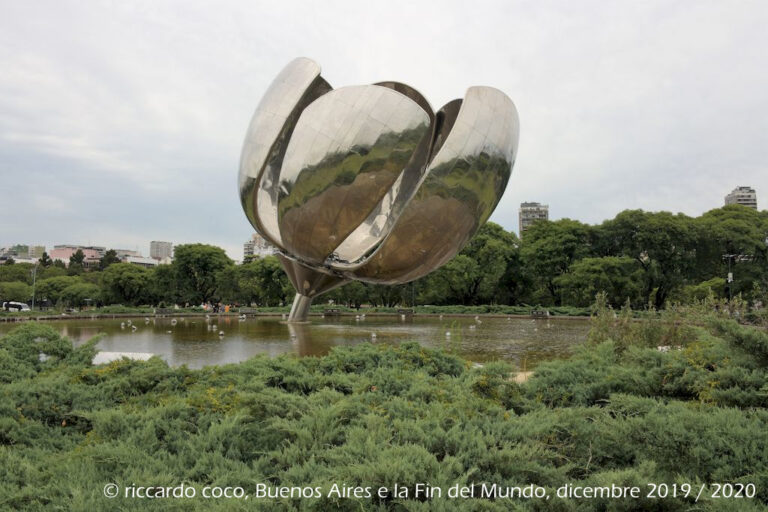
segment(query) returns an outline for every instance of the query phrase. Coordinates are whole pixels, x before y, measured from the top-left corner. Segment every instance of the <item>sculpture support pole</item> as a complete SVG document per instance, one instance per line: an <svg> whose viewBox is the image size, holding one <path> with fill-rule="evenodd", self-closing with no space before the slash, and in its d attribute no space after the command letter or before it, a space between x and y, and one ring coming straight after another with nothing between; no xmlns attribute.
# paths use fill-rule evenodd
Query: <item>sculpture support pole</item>
<svg viewBox="0 0 768 512"><path fill-rule="evenodd" d="M312 298L298 293L295 296L293 304L287 322L303 322L307 321L311 303L312 303Z"/></svg>

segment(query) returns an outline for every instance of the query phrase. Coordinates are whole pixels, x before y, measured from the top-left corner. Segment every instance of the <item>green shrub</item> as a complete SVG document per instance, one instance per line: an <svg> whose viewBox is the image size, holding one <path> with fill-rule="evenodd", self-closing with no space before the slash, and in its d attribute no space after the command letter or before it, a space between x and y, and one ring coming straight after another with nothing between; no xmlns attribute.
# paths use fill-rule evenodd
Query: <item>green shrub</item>
<svg viewBox="0 0 768 512"><path fill-rule="evenodd" d="M322 358L256 357L242 363L200 369L172 368L156 357L148 361L123 360L93 367L94 341L76 349L51 328L29 323L0 339L0 509L123 510L435 510L761 510L768 504L768 421L762 332L720 320L687 331L685 343L664 353L654 347L675 325L659 329L614 327L612 314L598 336L566 360L543 362L525 385L511 381L511 367L501 362L474 367L454 356L407 342L396 347L370 344L339 348ZM503 486L540 485L552 492L562 485L645 485L649 483L752 482L759 491L754 500L666 499L513 501L380 498L248 501L195 499L180 501L104 498L100 491L108 481L123 485L238 485L253 493L256 484L321 487L325 493L333 483L367 486L406 486L412 495L418 482L441 486L493 483ZM621 345L610 336L625 336Z"/></svg>

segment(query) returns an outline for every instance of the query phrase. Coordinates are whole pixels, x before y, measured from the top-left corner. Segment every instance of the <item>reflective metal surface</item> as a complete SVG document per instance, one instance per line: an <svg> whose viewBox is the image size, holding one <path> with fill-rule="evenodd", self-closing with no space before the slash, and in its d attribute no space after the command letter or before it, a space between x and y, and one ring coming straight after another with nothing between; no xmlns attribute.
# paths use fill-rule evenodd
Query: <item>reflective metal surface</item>
<svg viewBox="0 0 768 512"><path fill-rule="evenodd" d="M519 131L517 112L511 100L501 91L488 87L470 87L463 100L450 101L436 115L420 93L406 84L391 81L333 90L321 76L318 64L301 57L291 62L275 79L256 110L247 133L241 158L239 186L242 205L254 228L280 250L280 258L298 294L289 321L303 321L313 297L353 279L375 283L396 284L418 279L447 262L463 247L490 216L504 192L516 156Z"/></svg>

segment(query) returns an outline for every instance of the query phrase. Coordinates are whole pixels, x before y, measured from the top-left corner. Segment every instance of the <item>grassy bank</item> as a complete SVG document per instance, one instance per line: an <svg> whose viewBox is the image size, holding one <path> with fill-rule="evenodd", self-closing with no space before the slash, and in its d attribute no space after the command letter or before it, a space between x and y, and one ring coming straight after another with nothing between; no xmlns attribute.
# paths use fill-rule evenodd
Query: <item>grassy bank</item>
<svg viewBox="0 0 768 512"><path fill-rule="evenodd" d="M0 509L51 510L559 510L764 510L768 501L768 384L768 334L725 318L701 317L698 328L683 322L625 323L608 312L595 318L589 342L571 359L540 364L530 381L520 386L510 379L511 367L500 362L473 369L458 357L408 344L392 347L366 344L336 349L323 358L257 357L240 364L194 370L169 367L156 357L148 362L124 361L93 367L89 363L95 351L93 342L76 349L49 327L32 323L21 326L0 340ZM418 482L447 489L454 485L542 486L552 493L565 484L639 486L645 496L648 483L693 484L693 496L662 499L478 499L412 499ZM205 499L199 496L206 485L240 487L253 496L259 484L321 488L323 498ZM348 499L325 496L334 483L361 487L404 486L412 498L378 497ZM123 497L125 486L178 486L182 482L197 489L195 499L144 499ZM714 499L708 487L695 505L693 501L701 483L754 483L756 498ZM103 489L110 481L120 486L120 498L104 498Z"/></svg>
<svg viewBox="0 0 768 512"><path fill-rule="evenodd" d="M128 306L115 305L96 308L91 308L80 311L68 311L51 309L22 312L12 312L0 311L0 320L10 320L66 316L80 316L111 317L116 315L125 316L150 316L155 314L156 308L148 306ZM417 315L504 315L527 316L534 310L541 309L536 307L524 306L485 305L481 306L417 306L411 309ZM397 314L404 308L396 307L363 307L359 309L342 306L330 306L321 304L311 305L311 314L320 315L329 308L333 308L344 314ZM544 308L553 316L568 316L587 317L591 314L592 308L563 306L563 307ZM291 306L280 306L270 307L246 308L250 315L253 311L257 314L289 314ZM205 309L198 307L169 309L160 310L164 314L176 315L195 314L201 315L206 313ZM242 308L231 308L231 314L239 314Z"/></svg>

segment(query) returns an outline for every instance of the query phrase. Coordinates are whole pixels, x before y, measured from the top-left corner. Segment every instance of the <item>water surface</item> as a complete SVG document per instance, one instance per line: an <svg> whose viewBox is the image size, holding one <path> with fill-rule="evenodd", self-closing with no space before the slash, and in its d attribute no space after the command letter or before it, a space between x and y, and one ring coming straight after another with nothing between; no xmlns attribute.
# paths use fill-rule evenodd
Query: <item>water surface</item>
<svg viewBox="0 0 768 512"><path fill-rule="evenodd" d="M502 359L510 362L522 369L532 369L539 361L568 356L577 345L585 341L589 326L588 319L481 318L479 322L470 317L418 317L404 319L398 316L369 316L359 320L348 316L333 318L312 317L309 324L287 325L279 317L250 317L244 321L234 317L212 317L208 320L203 317L132 318L130 326L126 318L61 320L47 322L78 345L101 333L105 334L98 344L99 350L119 352L147 352L159 355L172 366L186 365L192 368L200 368L206 365L240 362L258 354L274 355L292 353L301 356L318 356L326 354L334 346L352 345L368 341L377 343L396 344L403 341L415 341L424 346L449 350L471 361L482 362ZM0 323L0 335L20 324Z"/></svg>

